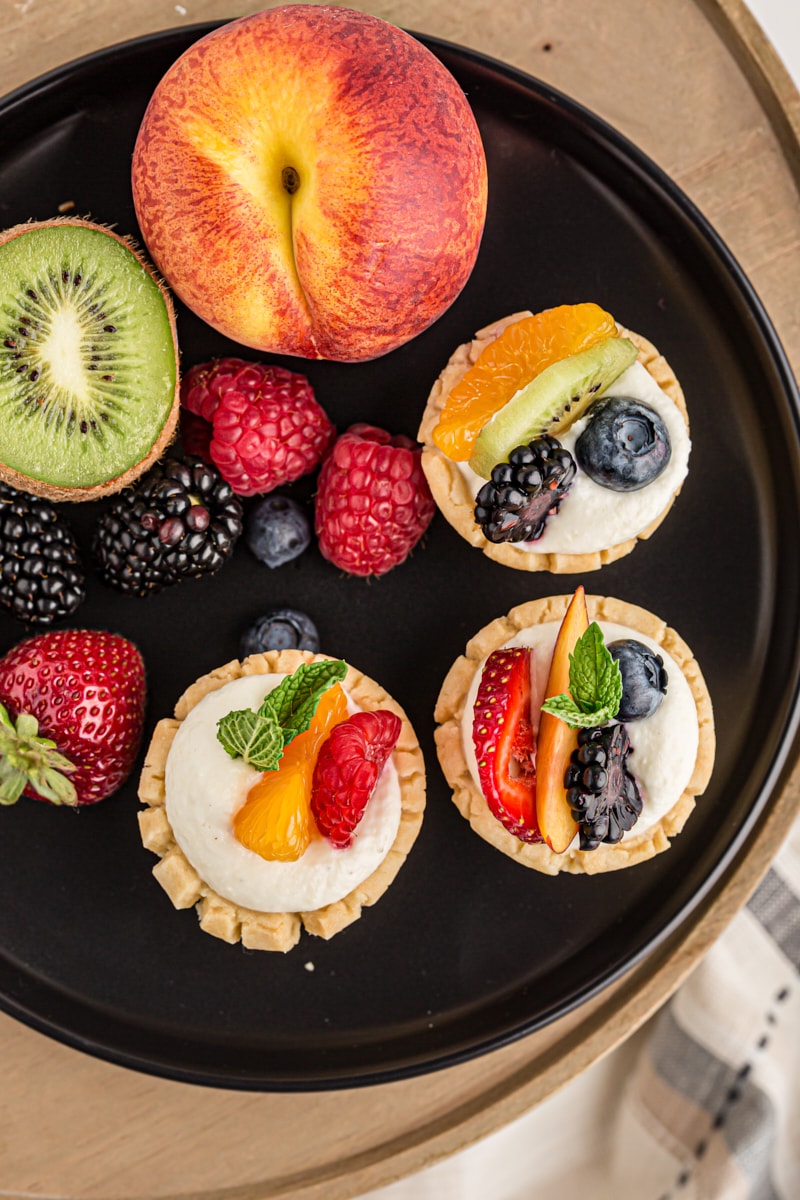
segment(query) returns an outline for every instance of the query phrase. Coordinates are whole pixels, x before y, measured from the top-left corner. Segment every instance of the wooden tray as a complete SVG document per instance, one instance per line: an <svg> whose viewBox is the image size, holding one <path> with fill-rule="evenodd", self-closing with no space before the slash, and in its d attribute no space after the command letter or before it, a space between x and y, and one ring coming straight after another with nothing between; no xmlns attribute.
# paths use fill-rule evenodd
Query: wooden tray
<svg viewBox="0 0 800 1200"><path fill-rule="evenodd" d="M671 994L736 913L768 867L800 804L800 771L796 770L738 862L692 917L661 949L594 1001L533 1036L469 1063L414 1080L342 1093L263 1095L231 1093L157 1080L83 1056L0 1015L0 1048L6 1080L0 1105L0 1187L5 1195L55 1194L80 1200L192 1196L202 1200L283 1197L332 1200L355 1196L452 1154L523 1113L626 1038ZM598 112L650 154L697 203L738 257L768 309L796 372L800 361L800 311L795 307L793 281L800 277L800 98L761 31L738 0L608 0L588 11L582 0L542 0L521 6L514 0L397 2L367 9L400 25L476 48L542 78ZM0 80L5 91L86 52L171 25L214 19L222 14L209 2L165 6L152 0L124 6L109 0L20 0L0 20Z"/></svg>

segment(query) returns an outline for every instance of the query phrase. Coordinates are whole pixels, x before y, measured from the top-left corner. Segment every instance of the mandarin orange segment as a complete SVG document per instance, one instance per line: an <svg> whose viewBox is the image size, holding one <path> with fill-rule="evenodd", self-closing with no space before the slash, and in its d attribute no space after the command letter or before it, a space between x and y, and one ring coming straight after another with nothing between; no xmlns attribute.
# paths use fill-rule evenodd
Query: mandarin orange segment
<svg viewBox="0 0 800 1200"><path fill-rule="evenodd" d="M249 792L246 802L234 816L234 834L241 843L269 861L297 861L308 847L311 837L309 800L311 773L307 763L292 767L264 773Z"/></svg>
<svg viewBox="0 0 800 1200"><path fill-rule="evenodd" d="M617 327L613 317L593 302L555 307L512 323L493 341L484 348L476 361L449 393L433 433L434 444L451 460L464 461L470 458L475 440L483 427L517 392L545 369L564 358L584 351L603 339L617 335Z"/></svg>
<svg viewBox="0 0 800 1200"><path fill-rule="evenodd" d="M297 861L305 851L311 839L312 825L310 799L313 771L318 753L333 727L348 718L347 699L341 685L335 684L323 694L307 731L298 735L286 746L278 769L264 773L249 791L245 802L236 813L233 820L234 835L244 846L270 861Z"/></svg>

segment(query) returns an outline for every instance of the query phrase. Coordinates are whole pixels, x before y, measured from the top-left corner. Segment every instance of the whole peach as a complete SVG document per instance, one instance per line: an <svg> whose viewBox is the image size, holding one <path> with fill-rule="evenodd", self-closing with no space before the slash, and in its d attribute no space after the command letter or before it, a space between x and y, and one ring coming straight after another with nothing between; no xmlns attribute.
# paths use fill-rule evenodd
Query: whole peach
<svg viewBox="0 0 800 1200"><path fill-rule="evenodd" d="M475 119L460 87L444 65L416 39L378 18L343 8L300 4L276 8L228 23L191 46L160 81L146 111L135 147L132 178L137 218L149 252L173 290L201 318L233 340L263 351L350 362L377 357L408 341L429 326L456 298L473 270L484 225L487 189L485 157Z"/></svg>

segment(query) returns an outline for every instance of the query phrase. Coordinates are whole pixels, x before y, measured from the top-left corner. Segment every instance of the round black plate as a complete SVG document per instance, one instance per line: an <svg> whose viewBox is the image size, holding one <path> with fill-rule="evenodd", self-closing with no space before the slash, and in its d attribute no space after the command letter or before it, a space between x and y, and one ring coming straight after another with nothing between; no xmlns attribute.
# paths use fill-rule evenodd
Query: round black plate
<svg viewBox="0 0 800 1200"><path fill-rule="evenodd" d="M414 436L429 388L454 346L505 313L591 299L655 342L675 368L688 396L694 445L690 476L666 524L630 556L583 579L588 589L643 605L667 619L693 647L710 684L720 738L712 787L670 852L645 865L599 878L548 878L522 868L475 837L452 804L435 759L432 711L442 678L473 632L523 600L573 590L578 578L516 572L492 563L460 540L439 515L409 563L373 583L342 576L312 548L292 566L270 572L240 546L230 564L213 579L191 581L147 601L122 597L93 579L76 624L120 630L141 646L149 671L148 733L195 677L237 655L240 633L260 611L288 604L308 610L320 627L324 649L376 677L407 709L420 737L429 772L428 808L420 837L399 877L377 905L329 943L307 936L289 956L243 951L202 935L192 912L176 912L149 873L155 860L139 844L135 779L110 801L78 814L27 801L2 812L2 902L0 906L0 1001L8 1013L68 1043L127 1066L198 1083L267 1090L328 1088L386 1081L458 1062L534 1030L582 1002L654 948L691 910L731 862L767 806L789 753L796 721L800 544L798 402L784 356L752 289L717 237L677 188L629 143L584 109L521 73L449 44L423 39L456 75L474 108L489 158L490 200L486 232L474 276L450 311L413 343L372 364L284 363L306 372L339 428L362 419ZM158 78L207 25L150 37L83 59L23 88L1 104L0 224L51 217L62 203L138 237L129 185L130 157L140 118ZM179 332L185 366L238 349L180 309ZM66 507L87 556L99 505ZM7 616L0 617L0 652L21 639L23 629ZM295 486L296 495L310 499L314 480Z"/></svg>

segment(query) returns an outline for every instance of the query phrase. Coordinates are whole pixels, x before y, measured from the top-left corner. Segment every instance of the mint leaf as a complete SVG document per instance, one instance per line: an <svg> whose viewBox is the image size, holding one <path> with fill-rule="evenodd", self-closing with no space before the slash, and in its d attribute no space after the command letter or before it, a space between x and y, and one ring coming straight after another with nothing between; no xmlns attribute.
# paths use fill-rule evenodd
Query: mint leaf
<svg viewBox="0 0 800 1200"><path fill-rule="evenodd" d="M548 712L562 720L572 728L590 728L605 724L615 716L619 705L602 707L592 712L584 712L577 706L571 696L563 693L546 700L542 706L542 711Z"/></svg>
<svg viewBox="0 0 800 1200"><path fill-rule="evenodd" d="M341 660L322 660L302 665L291 675L282 680L275 689L266 696L259 710L259 715L264 716L270 715L282 729L284 745L289 743L294 737L308 729L321 697L332 685L343 680L347 672L347 665Z"/></svg>
<svg viewBox="0 0 800 1200"><path fill-rule="evenodd" d="M619 666L611 656L605 644L602 632L597 622L592 622L576 643L574 653L570 655L570 692L578 708L586 714L614 707L612 717L618 710L622 695L622 681Z"/></svg>
<svg viewBox="0 0 800 1200"><path fill-rule="evenodd" d="M284 739L280 724L270 715L264 715L245 709L229 713L218 721L217 736L225 751L233 758L241 758L259 771L267 771L277 769L283 753Z"/></svg>
<svg viewBox="0 0 800 1200"><path fill-rule="evenodd" d="M569 657L570 663L569 679L570 693L548 698L542 706L542 710L560 718L573 728L600 726L617 716L622 696L622 680L619 666L606 647L599 625L593 621L576 643L574 651Z"/></svg>

